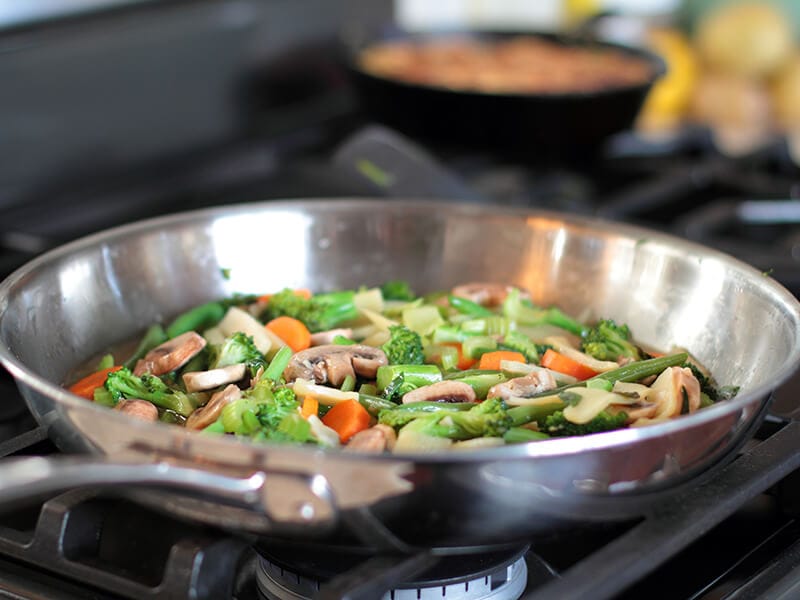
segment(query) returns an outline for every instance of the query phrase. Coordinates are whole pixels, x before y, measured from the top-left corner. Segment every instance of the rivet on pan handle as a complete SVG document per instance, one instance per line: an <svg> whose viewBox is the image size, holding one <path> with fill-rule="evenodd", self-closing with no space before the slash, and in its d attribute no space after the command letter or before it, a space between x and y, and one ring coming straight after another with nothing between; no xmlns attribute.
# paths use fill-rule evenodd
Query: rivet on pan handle
<svg viewBox="0 0 800 600"><path fill-rule="evenodd" d="M300 475L292 473L273 473L257 472L241 478L163 462L152 464L113 462L96 459L54 458L31 457L5 460L0 467L0 510L22 502L77 487L131 488L131 486L153 488L175 492L205 501L245 510L253 514L265 516L265 521L258 529L266 531L290 530L296 527L311 527L328 528L336 522L337 513L327 480L321 475Z"/></svg>

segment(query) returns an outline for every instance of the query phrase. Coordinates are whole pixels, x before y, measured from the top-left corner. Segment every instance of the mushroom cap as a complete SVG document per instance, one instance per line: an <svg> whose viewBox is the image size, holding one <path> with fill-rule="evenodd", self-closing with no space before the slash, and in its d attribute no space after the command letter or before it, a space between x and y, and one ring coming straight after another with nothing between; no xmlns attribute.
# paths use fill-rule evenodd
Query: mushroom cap
<svg viewBox="0 0 800 600"><path fill-rule="evenodd" d="M241 398L241 391L235 384L231 384L222 390L214 394L205 405L193 411L186 421L185 426L188 429L192 429L196 430L203 429L217 420L225 406Z"/></svg>
<svg viewBox="0 0 800 600"><path fill-rule="evenodd" d="M203 371L184 373L182 378L188 392L194 392L198 391L209 390L224 384L233 383L240 380L244 377L247 367L243 364L235 364L224 367Z"/></svg>
<svg viewBox="0 0 800 600"><path fill-rule="evenodd" d="M297 353L293 355L284 372L284 377L288 383L298 379L307 379L319 384L326 383L338 387L348 375L353 377L357 375L371 379L375 377L379 367L388 364L388 360L382 349L365 345L339 345L332 344L312 347Z"/></svg>
<svg viewBox="0 0 800 600"><path fill-rule="evenodd" d="M151 350L135 364L134 374L138 376L147 373L158 376L175 370L183 366L203 349L207 343L206 339L193 331L189 331L167 341Z"/></svg>
<svg viewBox="0 0 800 600"><path fill-rule="evenodd" d="M477 402L477 397L475 391L471 386L463 382L446 380L420 387L404 394L402 400L403 404L425 401L445 402L452 403Z"/></svg>

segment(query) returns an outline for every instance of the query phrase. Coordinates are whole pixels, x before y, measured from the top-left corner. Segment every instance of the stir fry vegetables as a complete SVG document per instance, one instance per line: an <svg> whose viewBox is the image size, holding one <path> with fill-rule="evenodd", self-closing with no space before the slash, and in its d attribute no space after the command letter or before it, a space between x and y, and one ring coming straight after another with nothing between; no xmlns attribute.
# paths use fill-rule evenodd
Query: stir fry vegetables
<svg viewBox="0 0 800 600"><path fill-rule="evenodd" d="M627 325L608 319L582 324L556 307L536 307L521 288L476 282L419 298L404 281L391 281L375 288L321 293L287 289L258 297L239 296L198 306L165 325L156 322L143 334L131 356L105 355L90 374L68 386L73 393L141 419L166 421L211 435L231 435L257 440L336 447L359 452L421 451L495 446L598 433L659 422L691 413L735 395L737 388L722 387L684 350L655 356L637 345Z"/></svg>

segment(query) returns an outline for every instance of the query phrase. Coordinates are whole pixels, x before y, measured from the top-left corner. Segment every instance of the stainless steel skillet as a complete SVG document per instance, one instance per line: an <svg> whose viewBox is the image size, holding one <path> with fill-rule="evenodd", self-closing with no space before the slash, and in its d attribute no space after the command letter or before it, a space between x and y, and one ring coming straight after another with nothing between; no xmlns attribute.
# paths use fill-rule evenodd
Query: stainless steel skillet
<svg viewBox="0 0 800 600"><path fill-rule="evenodd" d="M231 528L271 535L325 535L344 525L351 535L376 539L383 535L410 544L461 546L522 539L573 522L630 518L662 491L679 485L722 460L747 438L763 409L769 391L787 378L800 362L800 307L792 295L764 274L713 250L643 229L554 213L409 201L319 200L245 205L181 214L122 227L69 244L34 260L0 284L0 359L15 377L34 415L63 450L93 455L66 464L38 458L0 464L0 503L46 489L81 484L108 484L179 515ZM530 290L536 303L555 304L582 318L611 317L628 323L640 341L657 347L686 346L725 384L741 385L739 396L698 413L655 426L485 450L417 455L366 456L277 445L256 445L188 432L173 426L140 423L69 394L59 386L71 368L110 345L136 336L143 328L198 303L237 292L257 293L294 285L320 290L379 283L391 278L406 278L419 290L439 289L474 279L516 283ZM192 499L172 493L141 492L140 485L191 492Z"/></svg>

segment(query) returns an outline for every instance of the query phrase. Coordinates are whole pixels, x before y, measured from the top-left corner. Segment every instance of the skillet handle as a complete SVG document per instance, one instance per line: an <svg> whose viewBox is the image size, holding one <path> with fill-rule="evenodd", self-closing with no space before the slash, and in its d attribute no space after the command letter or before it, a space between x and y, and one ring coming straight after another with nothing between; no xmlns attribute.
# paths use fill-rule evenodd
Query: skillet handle
<svg viewBox="0 0 800 600"><path fill-rule="evenodd" d="M337 513L328 483L321 475L309 476L283 472L267 473L260 471L241 478L164 462L144 464L108 461L101 458L42 457L4 459L0 464L0 508L78 487L94 487L127 492L148 488L173 492L215 505L211 511L207 505L191 512L191 517L214 524L224 524L259 532L290 531L295 528L331 528L336 519ZM237 514L248 518L237 519Z"/></svg>

